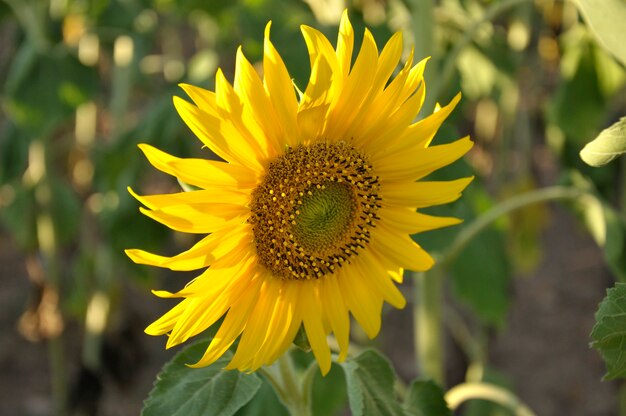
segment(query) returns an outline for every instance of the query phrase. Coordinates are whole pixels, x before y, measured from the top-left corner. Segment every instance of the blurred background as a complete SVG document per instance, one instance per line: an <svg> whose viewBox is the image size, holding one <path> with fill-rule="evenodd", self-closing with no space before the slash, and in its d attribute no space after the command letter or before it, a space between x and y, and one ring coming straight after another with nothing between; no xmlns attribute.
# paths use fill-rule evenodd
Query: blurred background
<svg viewBox="0 0 626 416"><path fill-rule="evenodd" d="M460 90L464 98L434 141L444 143L469 134L477 143L465 160L443 170L438 179L477 175L461 201L432 211L471 220L509 197L556 184L588 190L596 197L564 203L532 206L500 220L470 243L450 267L446 284L446 371L448 387L460 383L479 367L483 378L511 389L539 415L618 415L620 382L601 382L605 367L598 353L588 347L596 307L616 279L624 278L625 159L600 168L587 167L577 154L589 140L626 113L626 70L599 45L572 2L553 0L208 0L1 0L0 11L0 415L137 415L161 366L177 351L164 351L165 340L146 336L142 329L174 304L151 296L150 288L177 290L195 275L134 265L123 253L124 248L139 248L163 254L178 253L193 244L192 236L175 233L139 214L137 202L125 191L130 184L142 194L177 192L177 181L151 168L136 145L145 142L181 157L198 156L205 151L178 117L171 102L173 95L185 96L176 84L186 82L212 89L215 71L219 66L232 81L236 48L240 45L251 62L261 61L264 26L272 19L272 37L298 87L306 86L310 63L298 26L313 25L334 41L341 12L348 7L359 45L365 25L372 29L380 49L395 30L404 32L406 55L413 46L417 58L433 56L427 68L427 108L430 112L436 102L446 103ZM357 332L354 339L385 350L403 380L416 377L410 305L403 311L387 310L381 335L371 343ZM464 225L415 237L428 251L443 252ZM329 405L318 414L343 414L346 393L340 388L328 393ZM503 409L473 401L462 410L467 415L508 415ZM243 409L241 414L275 414L261 409ZM403 288L410 299L410 280Z"/></svg>

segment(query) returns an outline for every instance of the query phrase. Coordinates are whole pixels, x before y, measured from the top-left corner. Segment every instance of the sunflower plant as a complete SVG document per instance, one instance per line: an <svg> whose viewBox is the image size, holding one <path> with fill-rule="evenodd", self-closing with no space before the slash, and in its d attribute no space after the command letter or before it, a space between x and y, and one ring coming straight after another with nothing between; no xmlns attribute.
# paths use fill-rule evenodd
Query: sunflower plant
<svg viewBox="0 0 626 416"><path fill-rule="evenodd" d="M402 33L395 33L380 52L370 31L366 29L360 49L353 63L355 35L346 11L341 20L336 47L316 28L301 26L309 54L312 75L302 91L295 87L282 59L270 40L270 22L265 29L262 79L239 47L233 84L218 69L213 92L187 84L180 85L191 101L176 96L173 103L182 119L207 150L207 158L177 158L144 143L139 147L153 166L192 187L188 192L141 196L129 188L129 192L145 206L140 212L176 231L206 235L186 251L170 258L134 248L126 251L133 262L183 271L202 270L198 276L178 292L153 291L158 297L183 299L172 309L145 329L149 335L167 335L167 349L212 329L210 341L192 346L203 353L193 362L189 353L169 364L169 371L231 379L230 405L233 409L251 399L259 385L258 371L265 376L292 414L308 414L307 386L293 387L293 365L284 363L297 334L316 359L310 366L326 376L333 362L342 363L346 372L359 380L360 397L374 402L354 404L353 408L375 406L380 393L392 397L393 378L381 381L377 370L369 365L389 367L377 353L366 352L348 361L352 317L370 339L380 332L383 303L402 309L407 302L399 287L405 270L426 271L433 266L434 260L409 235L460 223L458 218L430 216L419 211L424 208L457 200L473 177L444 181L422 180L428 175L460 158L473 146L469 136L445 145L430 145L434 135L460 100L460 95L425 118L415 122L425 98L424 70L427 58L414 63L413 52L395 75L403 50ZM160 408L158 394L147 402L148 409ZM371 381L356 374L373 371ZM172 383L167 370L160 383ZM389 382L372 390L367 384ZM208 367L207 372L194 374L195 369ZM210 149L220 160L209 158ZM211 393L204 399L214 402Z"/></svg>

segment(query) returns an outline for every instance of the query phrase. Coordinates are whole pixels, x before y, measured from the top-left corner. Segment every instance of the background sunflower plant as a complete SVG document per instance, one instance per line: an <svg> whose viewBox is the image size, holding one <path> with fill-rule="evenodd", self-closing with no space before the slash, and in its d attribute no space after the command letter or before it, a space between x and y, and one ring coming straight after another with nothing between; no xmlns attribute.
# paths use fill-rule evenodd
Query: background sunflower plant
<svg viewBox="0 0 626 416"><path fill-rule="evenodd" d="M108 414L332 415L390 415L615 414L620 393L618 381L626 372L623 352L626 236L624 185L626 51L623 41L624 0L461 0L421 1L260 0L224 1L122 0L2 0L0 10L0 80L2 84L0 124L0 269L3 281L0 350L0 413L33 415Z"/></svg>

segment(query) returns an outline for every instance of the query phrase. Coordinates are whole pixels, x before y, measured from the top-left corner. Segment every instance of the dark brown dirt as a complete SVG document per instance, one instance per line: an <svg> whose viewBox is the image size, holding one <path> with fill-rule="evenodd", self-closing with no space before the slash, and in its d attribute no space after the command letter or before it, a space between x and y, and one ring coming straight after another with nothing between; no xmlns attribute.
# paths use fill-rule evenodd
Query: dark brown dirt
<svg viewBox="0 0 626 416"><path fill-rule="evenodd" d="M510 312L507 328L493 339L490 358L494 366L508 375L521 399L540 416L608 416L617 414L617 392L618 382L601 382L605 368L598 352L589 347L589 335L594 324L594 313L606 293L606 288L615 284L606 268L601 251L592 240L578 225L570 213L559 207L552 211L551 222L544 235L544 259L541 265L531 276L515 279L513 307Z"/></svg>

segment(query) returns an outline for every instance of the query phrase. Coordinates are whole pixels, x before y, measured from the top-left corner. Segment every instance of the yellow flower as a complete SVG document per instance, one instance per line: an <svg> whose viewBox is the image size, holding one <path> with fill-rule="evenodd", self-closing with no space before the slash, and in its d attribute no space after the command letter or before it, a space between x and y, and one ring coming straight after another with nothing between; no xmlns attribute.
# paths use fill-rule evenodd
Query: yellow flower
<svg viewBox="0 0 626 416"><path fill-rule="evenodd" d="M181 85L194 103L174 97L175 108L195 135L224 161L177 158L145 144L139 146L154 167L200 189L176 194L140 196L130 191L145 207L141 212L174 230L187 233L209 234L188 250L170 258L135 249L126 252L137 263L182 270L206 269L178 293L155 291L156 296L182 298L181 302L145 330L150 335L169 334L168 349L198 334L223 318L213 339L195 368L212 364L239 338L238 348L227 368L251 372L276 360L289 347L302 324L323 374L328 373L332 359L326 336L333 332L340 349L339 360L345 359L349 345L350 313L370 338L379 333L383 301L402 309L406 301L394 283L402 283L403 269L428 270L434 261L409 235L458 223L459 219L429 216L415 210L456 200L472 178L441 182L419 180L459 158L473 146L468 137L446 145L429 146L434 134L459 101L460 96L425 119L414 122L424 98L424 60L413 66L412 55L391 81L402 53L402 35L396 32L379 54L371 33L366 29L362 45L352 66L354 32L345 12L340 25L336 50L319 31L303 25L302 31L310 54L311 78L299 101L283 61L269 39L270 23L265 30L262 80L239 48L233 86L217 71L215 92L188 85Z"/></svg>

